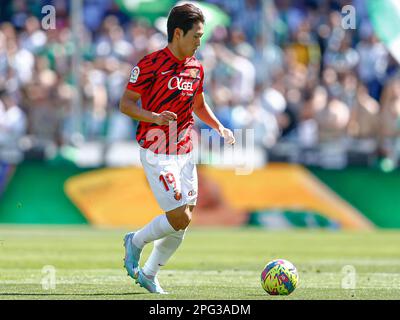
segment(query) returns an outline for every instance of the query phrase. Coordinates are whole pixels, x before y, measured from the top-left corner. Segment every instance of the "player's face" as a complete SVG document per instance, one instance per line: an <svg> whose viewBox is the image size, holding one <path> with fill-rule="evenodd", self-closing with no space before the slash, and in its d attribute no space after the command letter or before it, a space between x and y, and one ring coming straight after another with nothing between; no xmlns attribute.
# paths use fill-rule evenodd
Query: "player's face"
<svg viewBox="0 0 400 320"><path fill-rule="evenodd" d="M189 57L193 56L195 52L200 45L201 38L204 32L204 27L203 23L199 22L193 25L192 29L188 30L188 32L184 35L183 36L183 31L181 29L180 35L181 35L178 40L178 43L181 51L185 57Z"/></svg>

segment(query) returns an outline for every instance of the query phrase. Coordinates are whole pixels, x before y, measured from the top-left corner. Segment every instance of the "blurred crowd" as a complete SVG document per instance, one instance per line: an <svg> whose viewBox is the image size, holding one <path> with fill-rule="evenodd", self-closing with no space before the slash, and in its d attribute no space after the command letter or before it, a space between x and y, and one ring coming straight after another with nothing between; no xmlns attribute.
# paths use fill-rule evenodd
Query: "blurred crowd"
<svg viewBox="0 0 400 320"><path fill-rule="evenodd" d="M375 35L367 14L364 1L275 0L265 1L264 6L261 0L207 0L225 11L232 18L229 28L217 27L209 41L203 44L198 55L206 70L205 86L206 98L223 124L231 129L254 128L257 145L271 151L284 144L297 148L334 148L331 150L357 150L369 154L396 159L400 152L397 138L400 132L400 88L399 65ZM71 107L74 91L71 65L74 43L69 16L69 1L17 1L3 1L0 17L0 158L14 147L25 149L36 146L73 144L80 140L74 135L77 115ZM165 34L142 19L133 19L121 12L115 2L110 0L85 0L83 15L85 24L79 35L83 48L83 58L80 74L83 106L79 126L83 140L111 142L134 139L136 123L119 112L118 104L131 70L138 60L146 54L164 47L167 43ZM43 30L41 24L41 8L45 3L56 6L56 30ZM357 9L356 29L346 30L342 28L341 8L350 3ZM198 128L203 128L203 124L197 121Z"/></svg>

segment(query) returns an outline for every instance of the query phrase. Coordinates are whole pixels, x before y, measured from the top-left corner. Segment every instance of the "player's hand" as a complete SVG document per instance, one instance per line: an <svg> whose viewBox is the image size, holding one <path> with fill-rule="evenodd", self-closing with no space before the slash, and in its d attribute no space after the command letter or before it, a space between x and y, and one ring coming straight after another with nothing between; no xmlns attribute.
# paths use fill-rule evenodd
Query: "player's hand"
<svg viewBox="0 0 400 320"><path fill-rule="evenodd" d="M167 125L170 123L168 122L174 121L177 119L177 115L175 113L168 111L164 111L159 114L156 115L155 123L156 123L159 125Z"/></svg>
<svg viewBox="0 0 400 320"><path fill-rule="evenodd" d="M221 137L223 137L226 142L231 145L233 145L235 142L235 138L232 131L231 130L224 127L221 127L217 130Z"/></svg>

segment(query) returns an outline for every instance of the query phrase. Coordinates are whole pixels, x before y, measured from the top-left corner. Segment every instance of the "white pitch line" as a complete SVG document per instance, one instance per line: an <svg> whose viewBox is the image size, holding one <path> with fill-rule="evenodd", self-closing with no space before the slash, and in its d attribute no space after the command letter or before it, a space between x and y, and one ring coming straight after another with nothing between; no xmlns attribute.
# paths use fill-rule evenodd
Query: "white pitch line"
<svg viewBox="0 0 400 320"><path fill-rule="evenodd" d="M400 271L400 259L381 259L383 258L370 259L358 258L360 259L354 258L351 258L347 259L323 259L315 260L303 263L303 265L343 265L351 264L358 265L384 266L386 265L391 266L395 265L399 266L399 273Z"/></svg>

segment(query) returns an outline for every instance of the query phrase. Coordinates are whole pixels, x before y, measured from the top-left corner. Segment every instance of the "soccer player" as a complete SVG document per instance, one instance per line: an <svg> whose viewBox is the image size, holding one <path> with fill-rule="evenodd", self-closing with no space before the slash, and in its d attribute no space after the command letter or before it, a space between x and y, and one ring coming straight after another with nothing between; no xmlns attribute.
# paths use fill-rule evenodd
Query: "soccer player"
<svg viewBox="0 0 400 320"><path fill-rule="evenodd" d="M203 93L204 70L201 64L194 56L203 34L204 17L200 9L190 3L172 8L167 21L168 45L164 48L143 57L133 69L130 78L120 102L121 112L139 121L136 138L140 146L140 156L147 179L156 199L165 214L159 215L141 229L127 234L124 239L125 253L124 265L129 275L138 283L152 293L166 293L160 285L156 277L160 267L164 265L181 244L186 230L191 220L197 197L197 171L193 160L191 132L194 123L193 112L204 122L219 133L229 145L236 142L232 132L221 124L205 101ZM143 268L139 266L140 255L144 245L154 241L154 247ZM141 98L142 109L136 104Z"/></svg>

